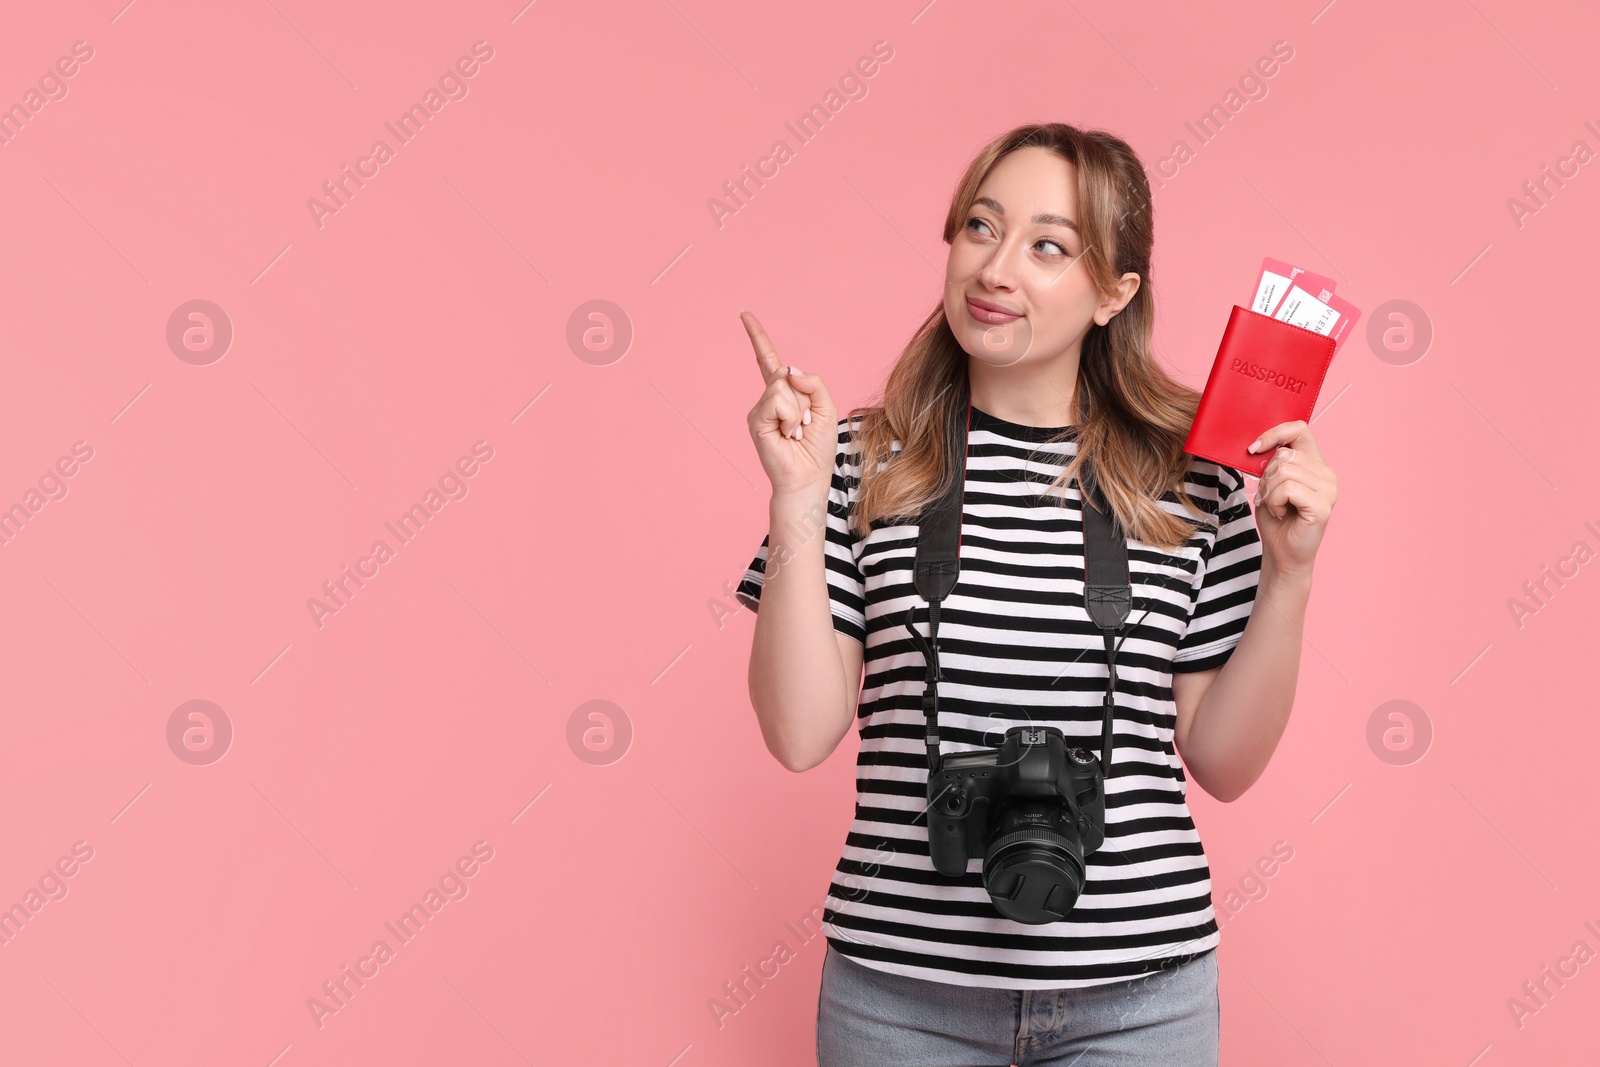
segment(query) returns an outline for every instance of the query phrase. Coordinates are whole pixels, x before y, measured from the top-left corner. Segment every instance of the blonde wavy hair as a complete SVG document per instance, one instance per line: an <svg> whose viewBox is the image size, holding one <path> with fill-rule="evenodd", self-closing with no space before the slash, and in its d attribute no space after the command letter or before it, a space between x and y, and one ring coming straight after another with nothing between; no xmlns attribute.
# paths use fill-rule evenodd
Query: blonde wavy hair
<svg viewBox="0 0 1600 1067"><path fill-rule="evenodd" d="M1137 272L1141 282L1132 300L1103 327L1092 321L1082 343L1076 395L1078 445L1075 457L1045 492L1061 491L1078 479L1085 461L1125 534L1166 550L1176 548L1194 533L1195 526L1159 506L1158 499L1171 489L1202 526L1211 526L1184 488L1190 458L1183 448L1201 393L1171 378L1155 359L1151 347L1155 311L1151 275L1153 221L1147 177L1135 151L1115 134L1059 123L1022 125L995 139L972 160L955 191L943 229L943 240L949 245L963 227L982 182L999 159L1025 146L1051 149L1075 165L1079 224L1085 247L1080 264L1104 295L1114 295L1117 280L1126 272ZM851 529L865 537L873 520L913 519L940 496L960 472L949 468L946 443L949 420L967 418L960 399L970 391L966 354L948 326L941 299L899 356L879 394L880 404L852 409L850 419L863 419L854 439L861 455L862 473ZM896 439L903 446L896 457L891 447Z"/></svg>

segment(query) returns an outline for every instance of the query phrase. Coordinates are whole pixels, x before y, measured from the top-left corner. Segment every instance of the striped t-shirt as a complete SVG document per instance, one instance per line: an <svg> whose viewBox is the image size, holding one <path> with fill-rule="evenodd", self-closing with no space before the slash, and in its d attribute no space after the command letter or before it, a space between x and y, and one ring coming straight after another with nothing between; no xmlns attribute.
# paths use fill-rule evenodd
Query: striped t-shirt
<svg viewBox="0 0 1600 1067"><path fill-rule="evenodd" d="M826 518L825 563L834 629L863 642L865 671L858 713L857 799L854 817L825 902L823 930L833 948L870 968L945 983L1013 989L1080 987L1125 980L1202 954L1219 944L1207 859L1186 802L1187 779L1175 749L1171 672L1219 668L1240 639L1254 602L1262 551L1243 477L1236 469L1196 457L1185 477L1188 492L1210 522L1203 525L1168 491L1161 506L1195 525L1189 540L1172 554L1130 538L1127 550L1134 602L1118 646L1113 763L1106 785L1106 839L1086 860L1086 886L1066 920L1038 925L1013 922L997 913L982 882L983 859L973 858L961 879L947 878L932 868L927 842L924 661L903 624L909 607L919 604L918 630L926 638L926 604L913 587L917 523L875 520L865 539L847 529L862 469L853 435L860 417L842 419ZM1038 496L1076 452L1076 429L1048 445L1062 430L1008 423L973 407L968 443L958 582L941 605L939 719L943 755L995 748L1011 725L1049 724L1099 754L1107 673L1103 638L1084 608L1081 502L1077 486ZM736 592L744 606L757 610L770 536L762 545Z"/></svg>

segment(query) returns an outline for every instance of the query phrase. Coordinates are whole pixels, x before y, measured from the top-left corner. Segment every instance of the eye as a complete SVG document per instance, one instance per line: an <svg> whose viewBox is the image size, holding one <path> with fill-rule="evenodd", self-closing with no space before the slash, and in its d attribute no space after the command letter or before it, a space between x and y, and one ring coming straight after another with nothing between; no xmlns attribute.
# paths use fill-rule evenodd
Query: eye
<svg viewBox="0 0 1600 1067"><path fill-rule="evenodd" d="M1044 253L1054 258L1072 255L1063 243L1053 238L1042 238L1035 242L1035 247L1042 245L1049 245L1058 250L1052 253ZM992 234L992 230L987 221L977 216L970 216L966 223L965 228L970 233L980 233L978 226Z"/></svg>

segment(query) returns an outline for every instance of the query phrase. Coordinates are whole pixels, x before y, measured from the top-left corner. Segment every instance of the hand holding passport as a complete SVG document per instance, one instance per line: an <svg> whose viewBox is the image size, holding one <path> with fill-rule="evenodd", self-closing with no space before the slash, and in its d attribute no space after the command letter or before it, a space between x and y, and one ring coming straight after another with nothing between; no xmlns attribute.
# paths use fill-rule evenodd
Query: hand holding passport
<svg viewBox="0 0 1600 1067"><path fill-rule="evenodd" d="M1184 449L1188 452L1260 477L1271 454L1252 455L1245 450L1261 433L1282 422L1310 419L1331 360L1347 338L1361 311L1334 293L1334 281L1271 257L1265 259L1250 307L1233 306Z"/></svg>

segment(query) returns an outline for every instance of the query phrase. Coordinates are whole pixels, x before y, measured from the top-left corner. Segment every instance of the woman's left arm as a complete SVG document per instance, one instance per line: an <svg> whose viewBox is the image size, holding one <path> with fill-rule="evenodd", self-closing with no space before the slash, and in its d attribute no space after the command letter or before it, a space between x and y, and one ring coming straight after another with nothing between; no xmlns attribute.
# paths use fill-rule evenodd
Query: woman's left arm
<svg viewBox="0 0 1600 1067"><path fill-rule="evenodd" d="M1203 672L1173 673L1172 684L1176 709L1175 743L1193 779L1215 798L1229 803L1243 794L1264 771L1287 725L1297 685L1305 614L1310 595L1314 560L1337 496L1337 477L1324 461L1306 421L1291 421L1271 427L1249 448L1252 453L1277 448L1258 485L1254 514L1262 546L1261 570L1252 612L1240 640L1224 666Z"/></svg>

